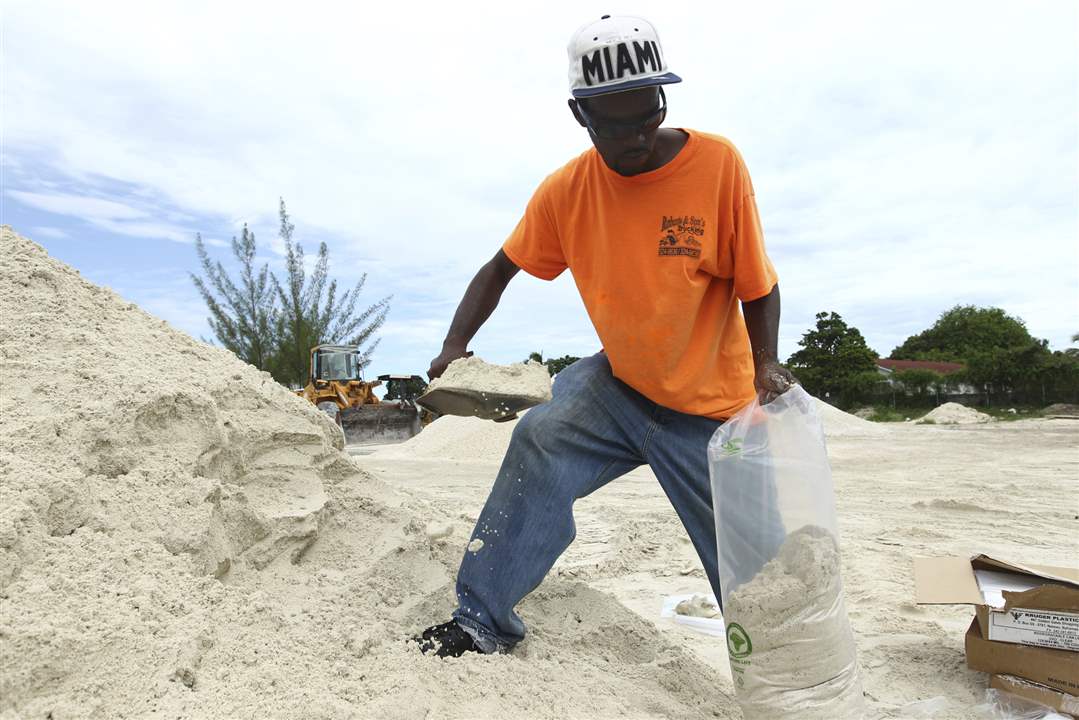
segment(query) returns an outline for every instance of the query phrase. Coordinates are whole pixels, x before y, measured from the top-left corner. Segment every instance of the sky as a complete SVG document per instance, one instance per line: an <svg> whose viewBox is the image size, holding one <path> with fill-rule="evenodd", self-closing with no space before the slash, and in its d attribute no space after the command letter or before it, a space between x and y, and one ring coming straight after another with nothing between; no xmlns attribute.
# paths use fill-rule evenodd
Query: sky
<svg viewBox="0 0 1079 720"><path fill-rule="evenodd" d="M995 305L1025 320L1031 332L1061 350L1079 329L1079 23L1074 1L990 2L544 3L366 3L53 2L0 1L1 219L83 274L196 337L212 339L205 308L189 277L200 271L193 241L200 232L214 258L229 262L228 240L246 223L256 232L260 262L284 269L276 222L279 197L285 199L300 242L310 254L327 242L332 275L345 287L367 275L360 305L393 295L369 373L423 373L439 350L457 304L475 271L496 253L541 179L590 146L568 111L566 44L575 28L606 13L643 15L656 25L669 65L685 82L667 88L669 125L725 135L738 146L753 177L769 253L779 272L783 301L779 355L788 357L820 311L839 312L883 356L955 304ZM551 356L591 354L601 347L568 272L550 284L519 273L469 349L494 363L522 360L533 350Z"/></svg>

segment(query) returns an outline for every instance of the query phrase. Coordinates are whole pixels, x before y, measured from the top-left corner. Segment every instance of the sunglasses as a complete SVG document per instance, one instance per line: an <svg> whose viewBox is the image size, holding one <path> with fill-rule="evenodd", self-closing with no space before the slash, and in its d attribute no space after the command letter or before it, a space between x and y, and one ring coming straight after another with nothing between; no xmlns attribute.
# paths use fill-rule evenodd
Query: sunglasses
<svg viewBox="0 0 1079 720"><path fill-rule="evenodd" d="M614 140L623 140L632 138L655 131L664 121L667 109L665 94L661 86L659 90L660 100L660 107L643 120L632 123L610 123L606 122L598 123L593 120L578 102L577 108L588 129L599 138Z"/></svg>

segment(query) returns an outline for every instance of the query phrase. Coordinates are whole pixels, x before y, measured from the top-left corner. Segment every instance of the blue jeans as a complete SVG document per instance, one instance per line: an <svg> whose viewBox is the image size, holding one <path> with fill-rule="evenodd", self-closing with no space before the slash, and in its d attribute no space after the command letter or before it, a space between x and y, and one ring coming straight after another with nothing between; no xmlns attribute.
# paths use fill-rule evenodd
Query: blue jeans
<svg viewBox="0 0 1079 720"><path fill-rule="evenodd" d="M647 463L651 467L689 535L717 598L721 597L718 573L716 535L706 448L721 421L683 413L657 405L613 376L607 356L602 353L580 360L560 372L554 383L552 401L529 410L518 422L496 480L471 537L483 541L481 549L466 552L458 574L456 589L459 606L453 616L485 652L504 652L523 639L526 627L513 608L542 581L557 559L575 538L573 503L633 469Z"/></svg>

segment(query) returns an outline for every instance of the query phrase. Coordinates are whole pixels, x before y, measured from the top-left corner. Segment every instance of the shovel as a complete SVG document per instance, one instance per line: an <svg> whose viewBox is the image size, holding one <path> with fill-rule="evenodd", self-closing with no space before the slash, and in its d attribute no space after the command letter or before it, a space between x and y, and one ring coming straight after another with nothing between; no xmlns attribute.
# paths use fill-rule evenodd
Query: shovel
<svg viewBox="0 0 1079 720"><path fill-rule="evenodd" d="M502 422L513 420L520 411L539 404L545 401L534 397L455 388L436 388L425 393L414 401L419 405L440 415L452 415L476 417Z"/></svg>

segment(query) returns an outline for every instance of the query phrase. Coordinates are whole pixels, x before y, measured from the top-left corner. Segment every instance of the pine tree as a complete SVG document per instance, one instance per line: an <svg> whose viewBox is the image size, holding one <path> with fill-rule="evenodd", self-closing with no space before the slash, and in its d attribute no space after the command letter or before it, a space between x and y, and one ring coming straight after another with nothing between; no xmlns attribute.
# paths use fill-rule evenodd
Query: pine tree
<svg viewBox="0 0 1079 720"><path fill-rule="evenodd" d="M196 236L196 248L206 279L191 274L191 278L210 311L208 322L218 341L244 361L260 369L272 371L277 349L276 331L278 324L274 293L268 266L255 267L256 246L255 235L245 225L239 238L232 237L231 249L240 266L239 278L234 282L221 263L210 259L200 234Z"/></svg>
<svg viewBox="0 0 1079 720"><path fill-rule="evenodd" d="M290 221L283 198L279 205L280 237L285 247L285 276L282 281L271 275L280 308L278 319L280 381L302 383L307 376L310 350L313 346L327 343L360 346L360 368L365 367L379 342L373 335L385 321L391 296L384 297L357 314L356 305L366 280L366 274L349 290L338 296L337 281L328 278L328 248L324 242L320 244L317 258L311 273L307 275L303 246L292 238L295 228Z"/></svg>

